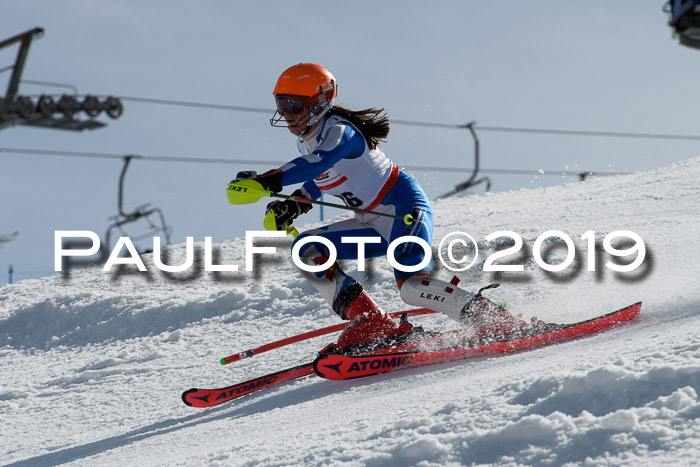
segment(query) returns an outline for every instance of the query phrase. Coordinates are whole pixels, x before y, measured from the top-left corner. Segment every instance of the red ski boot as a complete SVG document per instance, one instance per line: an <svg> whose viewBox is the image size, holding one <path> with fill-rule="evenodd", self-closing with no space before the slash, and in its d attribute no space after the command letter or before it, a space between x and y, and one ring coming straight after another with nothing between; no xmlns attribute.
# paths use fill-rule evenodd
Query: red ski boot
<svg viewBox="0 0 700 467"><path fill-rule="evenodd" d="M480 289L478 293L465 305L460 314L460 318L464 323L474 326L475 330L475 337L479 339L511 336L522 331L531 326L528 323L514 316L503 307L492 302L487 299L482 297L481 292L488 288L498 287L498 283L493 285Z"/></svg>
<svg viewBox="0 0 700 467"><path fill-rule="evenodd" d="M408 331L405 325L398 327L394 321L369 295L358 282L347 287L341 294L348 304L343 308L341 316L352 321L339 338L335 348L342 348L356 344L376 342L391 336ZM353 297L349 301L347 297Z"/></svg>
<svg viewBox="0 0 700 467"><path fill-rule="evenodd" d="M479 339L495 337L505 337L513 335L529 327L528 323L516 317L500 306L484 298L480 298L476 303L472 304L472 312L475 314L471 324L475 327L475 337Z"/></svg>

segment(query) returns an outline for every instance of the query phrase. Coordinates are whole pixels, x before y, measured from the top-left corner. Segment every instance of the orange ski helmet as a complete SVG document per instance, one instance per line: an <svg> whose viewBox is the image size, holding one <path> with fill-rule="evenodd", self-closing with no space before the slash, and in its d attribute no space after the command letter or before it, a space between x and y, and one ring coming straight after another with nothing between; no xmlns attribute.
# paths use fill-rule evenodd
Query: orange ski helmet
<svg viewBox="0 0 700 467"><path fill-rule="evenodd" d="M301 63L290 67L283 72L278 79L273 91L277 106L277 111L271 120L272 126L289 126L281 123L283 119L283 112L294 114L307 111L309 118L303 123L308 127L306 131L317 122L332 108L337 94L337 86L335 78L327 69L319 65L310 63Z"/></svg>

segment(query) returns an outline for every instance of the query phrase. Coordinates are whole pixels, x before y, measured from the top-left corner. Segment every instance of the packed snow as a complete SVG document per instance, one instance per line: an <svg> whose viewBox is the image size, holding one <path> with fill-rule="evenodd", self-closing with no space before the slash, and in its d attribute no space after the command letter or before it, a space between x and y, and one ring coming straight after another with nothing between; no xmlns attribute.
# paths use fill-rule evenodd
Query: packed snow
<svg viewBox="0 0 700 467"><path fill-rule="evenodd" d="M488 292L489 297L507 302L512 312L560 323L583 320L643 301L638 320L589 337L514 354L461 361L399 371L357 380L334 382L312 376L262 391L208 410L187 408L179 397L189 387L221 387L309 361L336 335L313 339L222 367L218 359L271 341L339 322L312 287L301 279L287 258L290 239L267 241L279 253L258 258L254 272L245 272L245 241L241 237L214 246L216 262L239 265L240 273L206 273L202 266L203 239L197 239L195 267L182 273L165 274L154 267L151 255L145 255L146 274L130 266L107 274L97 267L73 271L68 279L57 276L0 287L0 464L13 466L76 465L397 465L696 465L700 454L700 247L697 240L700 233L700 157L649 172L601 178L557 187L451 198L434 203L436 218L434 246L451 231L467 232L477 240L480 254L475 266L459 275L463 287L474 289L498 280L502 287ZM637 233L646 245L646 259L636 271L619 274L604 265L611 257L601 249L604 237L617 229ZM550 229L564 232L576 243L575 263L558 273L546 273L533 259L534 240ZM385 257L371 260L365 273L355 272L355 262L342 262L389 312L404 309ZM482 270L487 256L504 247L505 238L486 242L485 236L506 229L521 236L525 247L502 261L524 265L524 272L487 273ZM412 322L430 329L447 329L456 325L442 315L415 317ZM580 235L593 230L598 252L595 272L587 270L587 244ZM185 244L165 248L168 265L185 262ZM549 264L563 260L567 249L550 242ZM449 280L454 274L436 260L436 276Z"/></svg>

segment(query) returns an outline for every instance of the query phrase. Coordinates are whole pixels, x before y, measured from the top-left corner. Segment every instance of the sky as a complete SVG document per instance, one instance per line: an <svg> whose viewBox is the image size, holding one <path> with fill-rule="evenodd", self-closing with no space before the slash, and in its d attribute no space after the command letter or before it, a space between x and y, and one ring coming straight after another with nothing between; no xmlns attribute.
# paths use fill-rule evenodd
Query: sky
<svg viewBox="0 0 700 467"><path fill-rule="evenodd" d="M272 89L281 71L298 62L317 62L332 71L339 83L338 103L352 108L383 107L392 119L458 125L476 120L482 168L527 170L527 175L488 174L495 192L579 182L576 177L543 175L537 171L588 171L616 173L649 170L700 155L700 140L597 137L481 131L479 127L552 129L685 135L697 135L697 78L700 74L700 51L681 46L672 38L662 1L636 0L573 2L539 1L358 1L354 2L110 1L69 0L64 2L3 0L0 18L0 41L39 26L45 30L44 37L32 43L22 79L70 84L81 93L172 100L273 109ZM0 284L7 283L10 264L16 280L53 274L55 230L90 230L102 238L118 208L118 182L123 160L12 153L16 149L260 161L252 164L132 160L125 180L124 211L148 203L163 210L174 244L190 236L201 243L207 235L217 242L244 236L247 230L261 230L266 201L244 206L230 206L225 199L225 186L241 170L265 171L297 156L295 138L285 129L271 128L268 114L124 101L124 114L116 120L98 116L108 126L91 131L73 132L17 126L0 130L0 234L20 231L15 240L0 245ZM467 130L394 125L384 150L399 166L473 168L473 142ZM467 171L408 170L434 199L469 177ZM64 93L67 89L22 82L19 94ZM16 45L0 51L0 69L15 63ZM320 220L316 207L300 223ZM128 234L144 233L144 225L131 225ZM5 89L10 72L0 73L0 85ZM468 193L482 196L485 187L479 185ZM340 212L325 210L326 219Z"/></svg>

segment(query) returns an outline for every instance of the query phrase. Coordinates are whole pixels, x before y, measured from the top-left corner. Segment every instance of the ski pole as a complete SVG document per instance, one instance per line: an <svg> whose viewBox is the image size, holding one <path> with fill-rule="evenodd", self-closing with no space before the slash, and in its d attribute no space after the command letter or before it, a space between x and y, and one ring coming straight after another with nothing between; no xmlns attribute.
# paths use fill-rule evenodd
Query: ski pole
<svg viewBox="0 0 700 467"><path fill-rule="evenodd" d="M403 216L396 215L370 210L351 207L339 204L315 200L304 197L287 195L280 193L276 193L269 190L265 190L260 183L252 179L235 182L228 183L227 192L227 196L229 203L237 205L240 204L247 204L256 202L263 197L270 197L299 202L337 208L352 211L378 215L385 217L402 220L405 224L410 225L415 221L411 214L407 214Z"/></svg>
<svg viewBox="0 0 700 467"><path fill-rule="evenodd" d="M273 342L229 356L220 359L220 363L224 365L238 361L249 357L294 343L320 336L343 330L348 326L349 322L345 322L314 330L294 336L289 337ZM391 318L401 317L404 313L408 316L415 316L438 313L437 311L424 308L388 313Z"/></svg>

